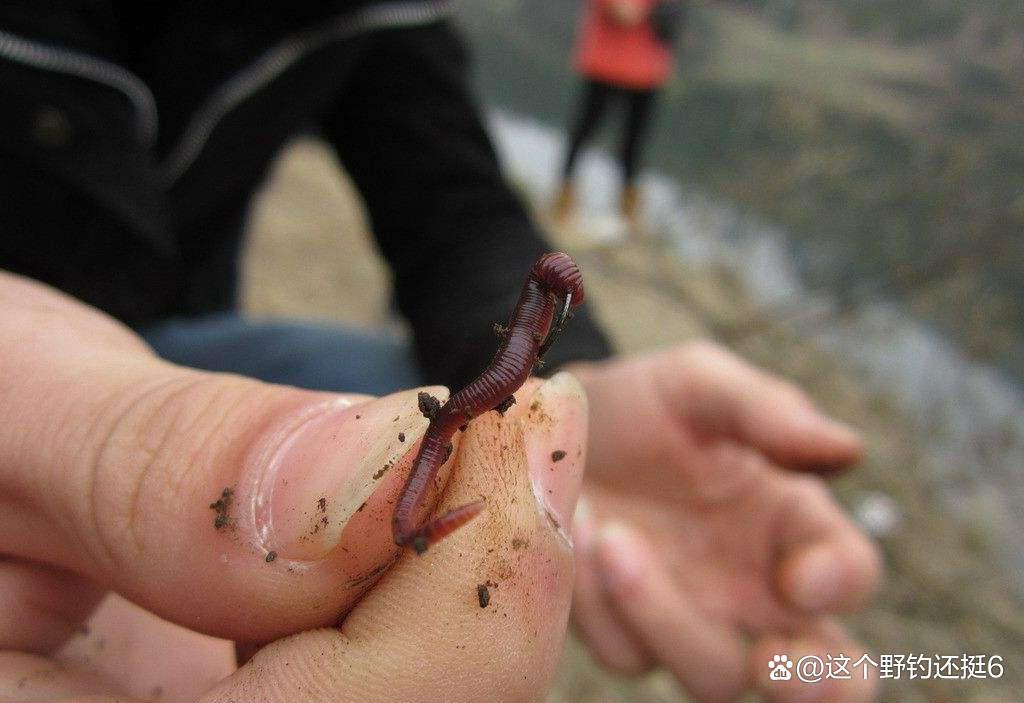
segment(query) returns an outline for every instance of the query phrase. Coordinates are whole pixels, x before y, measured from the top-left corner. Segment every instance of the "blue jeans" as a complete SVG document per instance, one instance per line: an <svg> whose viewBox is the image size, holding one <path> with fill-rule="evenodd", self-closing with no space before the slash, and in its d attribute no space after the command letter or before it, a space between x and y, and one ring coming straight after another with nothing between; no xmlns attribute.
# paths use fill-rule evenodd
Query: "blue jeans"
<svg viewBox="0 0 1024 703"><path fill-rule="evenodd" d="M254 320L235 313L220 313L196 318L174 318L144 327L138 331L160 356L174 363L204 370L242 374L265 381L318 390L383 394L421 384L421 375L408 342L397 334L365 331L322 323L279 320Z"/></svg>

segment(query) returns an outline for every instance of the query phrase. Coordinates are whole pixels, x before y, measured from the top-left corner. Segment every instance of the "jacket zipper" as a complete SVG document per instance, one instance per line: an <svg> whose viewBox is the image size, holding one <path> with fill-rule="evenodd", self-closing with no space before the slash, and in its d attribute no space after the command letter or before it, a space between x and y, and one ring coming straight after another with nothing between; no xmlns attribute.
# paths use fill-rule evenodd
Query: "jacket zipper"
<svg viewBox="0 0 1024 703"><path fill-rule="evenodd" d="M155 144L158 128L158 116L154 97L147 85L136 75L116 64L70 49L34 41L0 30L0 57L36 69L73 76L94 82L115 90L126 96L134 108L136 119L136 139L148 149Z"/></svg>
<svg viewBox="0 0 1024 703"><path fill-rule="evenodd" d="M237 106L305 56L335 41L376 30L429 24L448 16L453 10L451 0L438 0L430 3L396 2L374 5L341 17L326 25L285 40L269 50L258 60L223 84L196 113L185 132L163 162L162 168L165 185L171 186L186 172L201 152L218 123ZM158 114L153 94L142 79L117 64L73 50L31 40L0 30L0 57L37 69L79 77L114 89L127 97L136 112L136 137L147 148L154 147L158 132Z"/></svg>
<svg viewBox="0 0 1024 703"><path fill-rule="evenodd" d="M161 166L164 185L169 188L181 178L196 160L220 121L241 103L263 88L302 58L334 42L376 30L423 25L437 21L449 15L453 9L450 0L440 0L433 2L393 2L374 5L340 17L327 24L284 40L270 49L252 64L221 85L196 112L182 136L168 154Z"/></svg>

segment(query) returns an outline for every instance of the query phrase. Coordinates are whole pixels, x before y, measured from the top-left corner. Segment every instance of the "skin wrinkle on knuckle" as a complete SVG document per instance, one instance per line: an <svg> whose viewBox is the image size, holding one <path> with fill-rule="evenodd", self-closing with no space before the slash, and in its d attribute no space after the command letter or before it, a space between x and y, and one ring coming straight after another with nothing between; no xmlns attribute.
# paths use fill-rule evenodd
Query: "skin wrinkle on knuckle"
<svg viewBox="0 0 1024 703"><path fill-rule="evenodd" d="M203 374L167 393L161 401L155 404L146 418L140 436L155 439L149 452L151 459L134 484L130 501L124 507L140 555L149 545L144 544L144 536L164 537L163 532L145 528L145 523L166 514L192 497L190 491L217 467L235 467L263 425L259 418L278 408L275 390L236 376ZM178 411L168 416L165 408L174 408Z"/></svg>
<svg viewBox="0 0 1024 703"><path fill-rule="evenodd" d="M146 549L144 523L150 519L146 495L176 496L180 502L185 496L181 495L192 471L205 469L209 464L201 459L205 445L219 436L225 414L223 398L230 388L228 383L219 383L211 387L210 377L198 376L168 391L149 409L136 434L142 440L152 440L139 445L146 458L135 479L124 508L128 527L139 555ZM183 437L191 438L186 447L182 447L178 441ZM178 453L185 448L191 450L187 453Z"/></svg>
<svg viewBox="0 0 1024 703"><path fill-rule="evenodd" d="M76 478L86 482L80 491L73 492L72 496L81 496L82 505L69 513L75 517L85 517L89 525L72 525L72 534L78 538L92 534L96 536L97 544L86 543L82 545L91 559L106 569L116 569L119 564L114 540L100 516L102 512L101 490L104 482L105 466L111 462L109 457L115 452L114 448L122 433L121 429L134 410L149 394L156 393L175 379L164 378L141 391L133 387L126 393L124 388L116 389L94 405L94 420L82 440L83 469Z"/></svg>
<svg viewBox="0 0 1024 703"><path fill-rule="evenodd" d="M240 701L266 701L270 703L290 703L297 701L322 702L395 699L395 679L402 666L400 658L398 664L378 660L371 669L367 667L363 654L366 645L356 642L347 634L344 623L338 628L309 630L298 636L304 641L297 651L305 652L305 656L296 656L295 639L289 644L274 644L259 653L247 664L249 675L240 682L239 688L233 688L212 699L202 699L210 703L236 703Z"/></svg>
<svg viewBox="0 0 1024 703"><path fill-rule="evenodd" d="M231 429L235 420L242 415L249 417L251 407L265 407L256 384L227 376L205 376L200 382L182 390L182 398L195 391L198 397L179 404L179 408L187 408L188 412L179 414L173 423L164 429L160 450L167 465L175 469L164 474L165 488L172 494L180 493L195 473L207 470L212 462L223 454L225 446L233 444L225 438L233 436ZM187 436L191 439L185 447L175 446L174 439ZM174 453L167 455L167 446L189 450L187 454ZM240 423L243 428L249 423Z"/></svg>
<svg viewBox="0 0 1024 703"><path fill-rule="evenodd" d="M176 374L158 381L140 391L133 389L128 392L131 397L106 427L105 437L90 465L88 497L94 532L99 542L100 564L107 569L120 569L125 562L136 559L145 549L143 524L147 520L146 497L156 492L177 493L169 479L173 481L174 467L191 466L193 457L173 454L177 438L186 437L183 419L206 415L216 401L216 393L211 394L206 386L206 377L196 374ZM129 533L136 554L123 554L125 542L120 536ZM201 403L188 397L198 391ZM131 483L123 486L126 478Z"/></svg>

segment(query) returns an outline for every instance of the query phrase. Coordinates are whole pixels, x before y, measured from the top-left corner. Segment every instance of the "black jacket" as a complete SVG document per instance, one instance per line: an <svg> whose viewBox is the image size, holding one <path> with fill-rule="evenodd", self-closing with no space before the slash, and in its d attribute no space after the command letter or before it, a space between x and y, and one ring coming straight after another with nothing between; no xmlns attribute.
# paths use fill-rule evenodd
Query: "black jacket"
<svg viewBox="0 0 1024 703"><path fill-rule="evenodd" d="M429 380L459 386L480 371L496 349L491 325L508 317L530 264L546 247L499 171L495 155L467 87L466 49L447 19L447 3L410 1L395 3L178 0L152 4L129 0L5 0L0 6L0 266L48 282L135 326L176 315L193 315L233 308L236 302L238 257L249 200L279 148L300 130L316 130L328 140L365 197L380 250L393 270L398 307L412 325L419 359ZM548 356L552 366L570 359L597 359L609 353L606 341L583 310Z"/></svg>

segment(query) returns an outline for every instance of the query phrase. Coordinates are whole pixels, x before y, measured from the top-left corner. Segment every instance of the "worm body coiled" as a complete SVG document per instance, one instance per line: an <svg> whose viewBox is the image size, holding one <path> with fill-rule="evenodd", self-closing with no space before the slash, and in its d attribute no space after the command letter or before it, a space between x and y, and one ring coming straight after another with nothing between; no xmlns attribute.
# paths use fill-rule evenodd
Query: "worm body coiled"
<svg viewBox="0 0 1024 703"><path fill-rule="evenodd" d="M412 470L400 495L393 517L393 532L396 545L413 547L421 555L430 544L436 542L473 518L483 508L483 501L477 501L452 510L420 527L414 522L425 498L429 485L452 451L451 439L455 432L476 417L492 409L503 413L514 401L513 395L526 381L563 322L568 309L579 305L585 300L581 270L566 253L555 252L543 255L533 265L507 326L501 329L501 343L493 360L477 378L442 405L426 394L421 394L420 408L430 421ZM559 303L563 304L560 317L552 330Z"/></svg>

